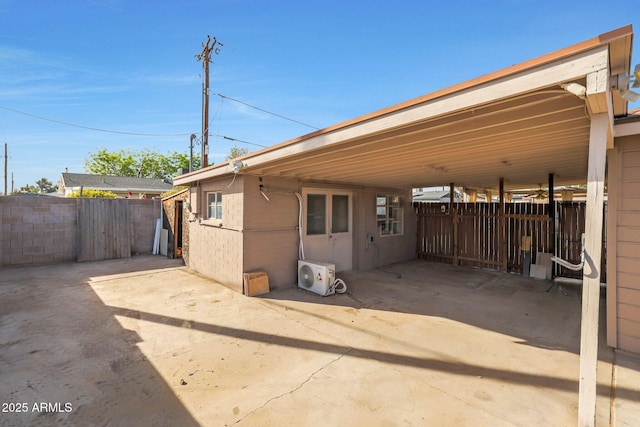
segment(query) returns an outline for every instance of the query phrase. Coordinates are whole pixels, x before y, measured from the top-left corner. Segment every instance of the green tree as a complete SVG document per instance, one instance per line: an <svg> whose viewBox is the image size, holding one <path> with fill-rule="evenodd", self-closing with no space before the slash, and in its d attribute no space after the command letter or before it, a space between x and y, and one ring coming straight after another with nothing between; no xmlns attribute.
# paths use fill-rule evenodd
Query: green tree
<svg viewBox="0 0 640 427"><path fill-rule="evenodd" d="M244 147L239 147L236 146L232 147L227 155L225 160L231 160L244 155L248 154L248 149Z"/></svg>
<svg viewBox="0 0 640 427"><path fill-rule="evenodd" d="M53 192L57 190L57 185L54 186L51 181L43 177L36 181L35 185L28 184L20 188L13 193L28 193L41 194Z"/></svg>
<svg viewBox="0 0 640 427"><path fill-rule="evenodd" d="M181 169L187 169L189 166L189 158L188 154L176 152L170 152L163 154L146 148L138 151L134 151L127 149L122 149L115 151L109 151L105 147L93 153L89 153L89 158L85 160L85 171L93 174L153 178L163 179L172 177L180 173ZM194 170L200 168L200 157L194 154L193 163Z"/></svg>
<svg viewBox="0 0 640 427"><path fill-rule="evenodd" d="M24 186L19 188L16 192L17 193L34 193L34 194L38 193L38 191L37 187L33 185L28 184Z"/></svg>
<svg viewBox="0 0 640 427"><path fill-rule="evenodd" d="M36 186L39 193L48 193L56 191L58 187L53 185L53 183L44 177L36 181Z"/></svg>

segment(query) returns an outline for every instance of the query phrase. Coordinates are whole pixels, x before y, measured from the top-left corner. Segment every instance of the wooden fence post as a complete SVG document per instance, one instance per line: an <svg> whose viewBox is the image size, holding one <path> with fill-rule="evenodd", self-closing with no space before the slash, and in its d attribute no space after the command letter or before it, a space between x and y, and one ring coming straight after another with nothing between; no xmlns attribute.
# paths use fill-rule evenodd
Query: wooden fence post
<svg viewBox="0 0 640 427"><path fill-rule="evenodd" d="M452 222L453 232L453 265L459 265L459 253L458 230L458 223L457 204L455 201L455 188L454 183L450 183L449 202L449 214L451 218Z"/></svg>
<svg viewBox="0 0 640 427"><path fill-rule="evenodd" d="M554 180L554 174L550 173L548 177L548 214L550 221L549 227L550 249L549 247L551 255L556 255L555 250L556 244L555 240L556 230L555 225L555 221ZM551 274L551 278L555 277L554 271L556 267L552 265Z"/></svg>

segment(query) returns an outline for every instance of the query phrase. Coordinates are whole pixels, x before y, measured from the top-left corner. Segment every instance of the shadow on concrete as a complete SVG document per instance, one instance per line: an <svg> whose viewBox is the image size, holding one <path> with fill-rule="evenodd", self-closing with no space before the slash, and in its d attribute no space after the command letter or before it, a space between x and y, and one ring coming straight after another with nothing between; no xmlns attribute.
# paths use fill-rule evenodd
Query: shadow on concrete
<svg viewBox="0 0 640 427"><path fill-rule="evenodd" d="M6 425L51 425L57 422L68 422L75 425L199 425L175 393L175 384L168 384L138 348L139 334L121 327L116 315L243 340L378 361L389 364L443 372L456 376L489 378L512 384L521 384L577 393L578 381L527 371L526 367L515 371L432 357L419 357L260 332L106 305L88 284L111 280L117 274L133 278L180 265L160 257L142 257L143 263L137 259L2 270L0 283L0 393L12 401L72 403L72 412L12 414ZM291 301L441 317L510 336L518 344L579 353L580 296L577 289L562 288L546 293L548 283L497 273L416 261L388 267L403 275L399 278L377 270L341 275L349 285L349 294L322 297L292 287L273 291L260 299L261 304L275 306ZM375 332L320 315L303 304L288 304L287 308L366 333ZM617 397L640 402L640 392L633 388L617 387ZM598 385L598 395L610 396L610 386ZM602 322L601 336L606 328ZM601 349L606 346L601 338Z"/></svg>
<svg viewBox="0 0 640 427"><path fill-rule="evenodd" d="M308 303L397 312L445 318L516 338L518 344L547 349L580 353L581 287L566 285L555 286L548 292L550 282L487 270L462 267L422 260L414 260L364 272L355 272L338 274L348 285L347 294L336 294L325 297L300 289L295 284L288 288L279 288L261 297L267 301L298 301ZM609 362L613 361L613 350L606 345L606 302L603 297L600 302L599 360ZM306 310L305 315L318 316L311 311Z"/></svg>
<svg viewBox="0 0 640 427"><path fill-rule="evenodd" d="M117 273L133 273L150 268L149 262L141 263L134 259L85 264L66 264L51 266L3 269L0 279L0 390L4 402L26 403L27 412L2 413L0 424L10 426L48 426L56 424L87 425L168 425L195 426L199 425L162 377L136 345L142 339L134 332L123 328L114 317L112 310L104 304L87 283L94 276ZM168 266L165 259L156 264L160 268ZM41 403L49 405L39 410Z"/></svg>
<svg viewBox="0 0 640 427"><path fill-rule="evenodd" d="M455 375L470 377L480 377L493 379L507 383L522 384L530 386L536 386L564 391L578 392L578 382L561 378L480 366L457 362L451 362L434 358L422 358L360 348L289 337L236 328L205 323L117 307L110 307L112 314L150 322L182 328L193 329L212 334L286 347L298 348L339 355L347 354L351 357L374 360L386 363L444 372ZM629 389L618 389L618 392L632 399L640 399L640 392ZM611 387L598 385L598 395L609 396Z"/></svg>

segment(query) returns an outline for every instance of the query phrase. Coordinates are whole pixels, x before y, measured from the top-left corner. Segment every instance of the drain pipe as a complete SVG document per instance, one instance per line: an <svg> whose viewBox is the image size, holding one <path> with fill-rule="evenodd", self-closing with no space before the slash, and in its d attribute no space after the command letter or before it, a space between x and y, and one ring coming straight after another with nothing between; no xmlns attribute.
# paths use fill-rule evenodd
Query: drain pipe
<svg viewBox="0 0 640 427"><path fill-rule="evenodd" d="M582 286L584 280L580 279L561 277L559 276L553 279L554 284L560 285L564 284L565 285L579 286ZM600 288L602 289L606 289L606 283L601 282L600 284Z"/></svg>

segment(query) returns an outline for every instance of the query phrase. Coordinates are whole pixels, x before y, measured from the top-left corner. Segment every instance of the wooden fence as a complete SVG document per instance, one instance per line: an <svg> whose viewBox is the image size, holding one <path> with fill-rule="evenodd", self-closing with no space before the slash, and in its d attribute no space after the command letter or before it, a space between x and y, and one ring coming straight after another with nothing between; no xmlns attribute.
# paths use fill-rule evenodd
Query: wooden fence
<svg viewBox="0 0 640 427"><path fill-rule="evenodd" d="M129 203L129 199L78 199L78 239L77 262L102 260L107 259L127 258L131 256L131 227Z"/></svg>
<svg viewBox="0 0 640 427"><path fill-rule="evenodd" d="M152 252L153 248L156 219L159 215L161 200L157 199L150 200L138 199L81 199L77 199L77 221L78 237L76 246L76 258L78 262L122 258L126 258L136 254Z"/></svg>
<svg viewBox="0 0 640 427"><path fill-rule="evenodd" d="M499 203L433 203L417 202L413 204L417 215L417 255L422 258L437 260L458 265L467 265L517 273L522 273L524 264L524 254L522 246L522 237L529 236L531 240L531 262L535 263L536 252L553 253L572 263L580 263L581 236L584 231L585 202L556 202L551 217L548 204L506 203L502 215ZM556 266L553 274L567 277L581 277L581 272L576 272ZM602 280L606 280L606 235L603 233L603 257Z"/></svg>
<svg viewBox="0 0 640 427"><path fill-rule="evenodd" d="M586 204L583 202L559 202L557 212L558 220L556 254L559 257L575 264L579 263L581 259L581 237L585 230L585 222ZM604 205L603 220L601 266L601 282L606 282L607 229L606 225L607 219L607 205L606 201ZM573 271L557 265L556 268L556 276L565 277L582 278L582 271Z"/></svg>

